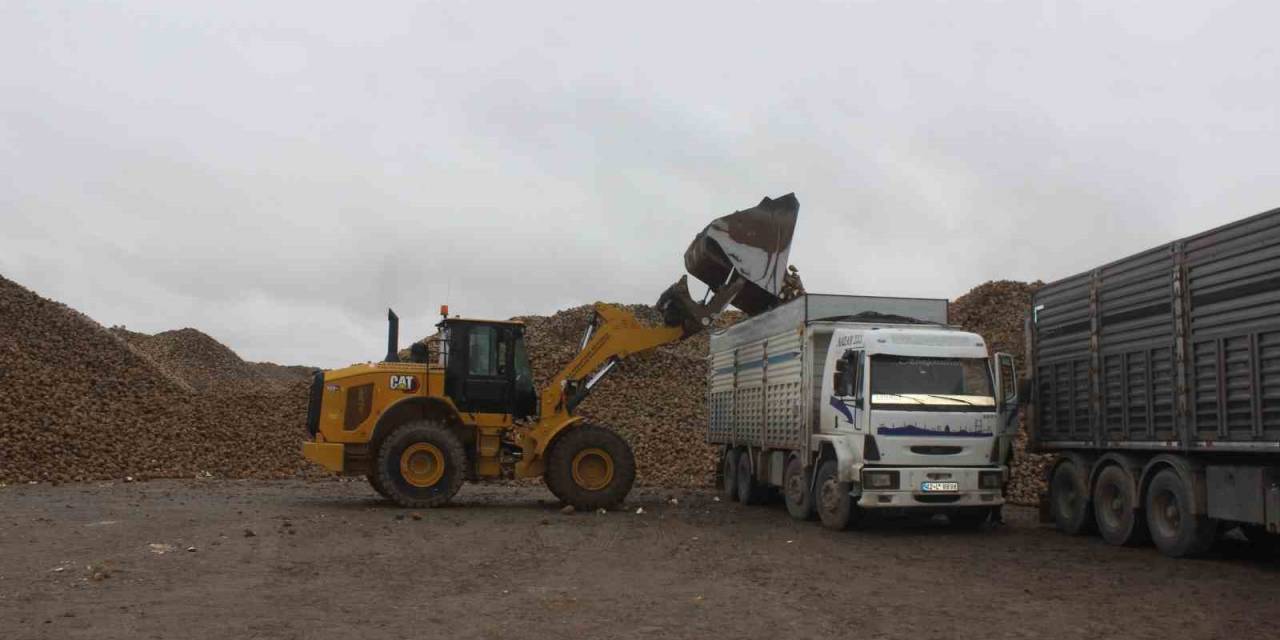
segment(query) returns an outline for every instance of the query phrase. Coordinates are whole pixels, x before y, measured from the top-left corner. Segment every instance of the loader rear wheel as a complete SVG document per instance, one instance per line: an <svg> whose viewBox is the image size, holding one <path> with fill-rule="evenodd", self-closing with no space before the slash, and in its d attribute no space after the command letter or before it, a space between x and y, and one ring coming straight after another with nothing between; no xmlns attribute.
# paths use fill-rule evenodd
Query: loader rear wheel
<svg viewBox="0 0 1280 640"><path fill-rule="evenodd" d="M590 510L613 507L623 501L631 489L635 478L634 454L627 442L611 430L593 425L579 425L571 428L559 436L550 446L546 459L545 483L557 498L579 510Z"/></svg>
<svg viewBox="0 0 1280 640"><path fill-rule="evenodd" d="M726 448L722 461L722 465L721 494L724 499L731 501L736 501L738 497L737 486L737 470L738 450L734 448Z"/></svg>
<svg viewBox="0 0 1280 640"><path fill-rule="evenodd" d="M388 498L401 507L412 508L428 508L445 504L458 492L465 478L466 454L457 436L444 426L433 422L419 421L400 427L382 443L377 460L375 490L380 484Z"/></svg>

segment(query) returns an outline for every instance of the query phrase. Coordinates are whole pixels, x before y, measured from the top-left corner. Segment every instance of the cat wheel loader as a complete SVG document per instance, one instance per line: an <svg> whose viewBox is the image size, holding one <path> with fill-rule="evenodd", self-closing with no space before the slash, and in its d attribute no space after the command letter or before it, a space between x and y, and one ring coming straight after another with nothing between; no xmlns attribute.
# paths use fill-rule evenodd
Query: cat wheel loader
<svg viewBox="0 0 1280 640"><path fill-rule="evenodd" d="M522 322L450 317L445 306L436 336L427 343L415 343L406 362L398 356L398 317L388 311L388 351L383 361L315 373L311 384L306 425L309 438L301 445L304 458L343 475L365 476L377 493L403 507L434 507L450 501L465 480L541 477L554 496L580 510L612 507L624 499L633 485L637 469L630 445L607 426L588 424L573 411L609 371L628 357L703 332L731 301L761 309L779 294L798 204L792 194L716 220L697 238L686 253L686 267L698 277L715 281L703 303L693 301L684 276L664 292L658 303L664 323L650 327L622 308L597 302L576 354L540 391L534 389Z"/></svg>

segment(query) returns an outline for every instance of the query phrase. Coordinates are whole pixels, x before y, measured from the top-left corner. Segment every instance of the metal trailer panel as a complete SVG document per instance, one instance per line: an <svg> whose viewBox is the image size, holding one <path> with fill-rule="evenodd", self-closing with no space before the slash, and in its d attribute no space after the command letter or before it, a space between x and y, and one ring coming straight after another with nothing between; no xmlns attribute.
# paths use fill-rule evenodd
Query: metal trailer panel
<svg viewBox="0 0 1280 640"><path fill-rule="evenodd" d="M1033 446L1043 450L1078 448L1245 452L1280 452L1280 208L1114 261L1097 269L1046 285L1034 295L1027 355L1035 377L1030 427Z"/></svg>

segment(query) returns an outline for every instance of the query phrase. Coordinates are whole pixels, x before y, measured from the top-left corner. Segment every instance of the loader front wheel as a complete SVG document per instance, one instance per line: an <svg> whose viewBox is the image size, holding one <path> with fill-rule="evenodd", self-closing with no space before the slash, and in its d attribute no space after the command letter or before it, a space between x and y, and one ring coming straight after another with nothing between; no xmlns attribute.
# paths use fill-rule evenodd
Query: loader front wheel
<svg viewBox="0 0 1280 640"><path fill-rule="evenodd" d="M401 507L412 508L425 508L439 506L448 502L459 490L466 476L466 457L464 449L456 435L442 425L432 422L420 421L405 425L387 437L380 449L377 461L375 490L381 487L387 497Z"/></svg>
<svg viewBox="0 0 1280 640"><path fill-rule="evenodd" d="M625 440L609 429L593 425L579 425L571 428L562 434L551 444L546 457L545 483L559 499L579 510L592 510L612 507L622 502L632 488L636 472L633 452Z"/></svg>

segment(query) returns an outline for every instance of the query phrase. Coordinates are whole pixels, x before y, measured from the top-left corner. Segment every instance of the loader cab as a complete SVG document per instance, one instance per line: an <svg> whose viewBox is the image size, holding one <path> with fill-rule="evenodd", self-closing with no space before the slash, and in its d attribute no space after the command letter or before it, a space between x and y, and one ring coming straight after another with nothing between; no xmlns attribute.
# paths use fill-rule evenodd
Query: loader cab
<svg viewBox="0 0 1280 640"><path fill-rule="evenodd" d="M445 369L445 393L462 412L511 414L513 418L519 420L531 417L536 413L537 400L525 344L523 323L499 321L450 318L440 322L441 336L447 346L442 355Z"/></svg>

